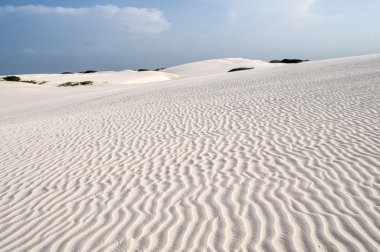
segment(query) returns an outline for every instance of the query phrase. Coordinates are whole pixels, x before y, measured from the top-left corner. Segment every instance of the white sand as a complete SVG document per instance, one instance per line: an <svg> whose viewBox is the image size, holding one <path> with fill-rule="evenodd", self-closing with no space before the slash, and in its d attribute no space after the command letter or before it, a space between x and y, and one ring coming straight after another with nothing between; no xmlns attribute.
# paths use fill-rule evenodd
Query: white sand
<svg viewBox="0 0 380 252"><path fill-rule="evenodd" d="M0 83L0 251L380 251L380 55L368 56L272 67L258 67L252 71L224 73L213 63L207 66L212 76L188 65L166 70L180 79L145 84L119 83L89 87L57 88L54 83L45 87L21 84Z"/></svg>
<svg viewBox="0 0 380 252"><path fill-rule="evenodd" d="M190 77L207 75L225 73L232 69L237 68L244 67L258 69L272 68L277 67L284 64L272 64L264 61L258 60L254 60L239 58L227 58L225 59L216 59L196 62L177 66L165 69L164 71L168 73L176 74L177 76L186 77Z"/></svg>
<svg viewBox="0 0 380 252"><path fill-rule="evenodd" d="M92 81L96 84L130 84L143 83L163 81L178 78L178 75L163 72L149 71L140 72L129 70L123 71L107 71L92 73L85 74L81 73L67 74L41 74L21 75L17 75L23 80L34 80L38 82L47 81L47 83L43 86L56 86L63 83L68 82Z"/></svg>
<svg viewBox="0 0 380 252"><path fill-rule="evenodd" d="M220 74L225 74L230 70L237 67L253 67L256 69L278 67L283 64L270 64L265 61L234 58L222 59L202 61L178 66L166 69L162 71L147 71L139 72L131 70L119 71L101 71L93 73L53 74L34 74L18 75L22 81L34 81L45 84L39 85L21 82L5 82L0 80L0 88L3 90L0 93L0 116L9 116L14 117L14 113L37 107L41 109L47 109L65 104L70 104L88 99L120 92L120 89L131 89L141 86L135 84L143 84L171 80L175 79ZM81 82L84 81L93 81L93 86L58 87L59 85L69 82Z"/></svg>

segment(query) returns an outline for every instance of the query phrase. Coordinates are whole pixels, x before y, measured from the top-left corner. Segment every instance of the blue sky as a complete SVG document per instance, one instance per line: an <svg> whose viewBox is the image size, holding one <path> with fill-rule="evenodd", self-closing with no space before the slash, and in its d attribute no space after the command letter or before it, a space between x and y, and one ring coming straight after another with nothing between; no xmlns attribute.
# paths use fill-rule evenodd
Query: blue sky
<svg viewBox="0 0 380 252"><path fill-rule="evenodd" d="M113 70L166 67L198 60L229 57L240 57L265 60L287 58L306 58L311 60L376 53L380 53L380 0L190 0L184 1L162 0L111 0L107 1L91 0L38 0L0 0L0 74L8 74L77 71L90 69L103 70Z"/></svg>

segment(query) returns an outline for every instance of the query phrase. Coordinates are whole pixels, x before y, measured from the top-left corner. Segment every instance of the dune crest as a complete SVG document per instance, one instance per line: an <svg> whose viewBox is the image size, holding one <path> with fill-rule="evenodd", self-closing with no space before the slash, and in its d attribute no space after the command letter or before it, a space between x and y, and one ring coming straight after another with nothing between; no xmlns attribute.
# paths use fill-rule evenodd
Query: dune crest
<svg viewBox="0 0 380 252"><path fill-rule="evenodd" d="M225 73L234 68L247 67L258 69L267 68L272 68L277 66L267 62L259 60L254 60L239 58L226 58L224 59L218 59L208 60L190 63L177 66L165 69L164 71L168 73L172 73L184 77L190 77L206 75L215 74L220 74Z"/></svg>

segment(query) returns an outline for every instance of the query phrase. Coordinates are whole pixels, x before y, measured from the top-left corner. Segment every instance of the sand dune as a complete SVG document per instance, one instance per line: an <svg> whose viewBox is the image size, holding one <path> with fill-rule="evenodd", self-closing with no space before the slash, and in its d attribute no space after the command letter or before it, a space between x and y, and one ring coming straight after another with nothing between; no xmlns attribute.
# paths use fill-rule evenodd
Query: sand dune
<svg viewBox="0 0 380 252"><path fill-rule="evenodd" d="M145 71L139 72L131 70L117 71L101 71L92 73L52 74L34 74L18 75L22 81L34 81L38 83L44 83L39 85L22 82L10 82L0 81L0 88L3 90L0 93L0 116L8 116L14 117L14 113L37 107L43 109L59 106L65 104L71 104L83 100L120 92L120 90L125 88L130 89L136 88L136 84L144 84L164 81L176 79L218 74L225 74L231 69L238 67L254 67L259 69L279 66L283 64L270 64L264 61L235 58L222 59L201 61L169 68L161 71ZM58 86L68 82L82 82L84 81L90 81L94 83L90 86L76 86L74 90L72 87L64 88Z"/></svg>
<svg viewBox="0 0 380 252"><path fill-rule="evenodd" d="M93 73L52 74L35 74L17 75L23 80L35 81L39 83L44 83L44 86L57 86L66 82L72 82L91 81L96 85L106 84L108 86L114 84L118 85L146 83L156 82L176 79L180 78L184 78L215 74L227 73L231 69L239 67L253 67L257 69L278 67L283 64L271 64L267 62L259 60L254 60L238 58L226 58L224 59L219 59L200 61L168 68L160 71L146 71L140 72L131 70L117 71L101 71Z"/></svg>
<svg viewBox="0 0 380 252"><path fill-rule="evenodd" d="M94 73L84 73L62 74L40 74L18 75L23 80L33 80L39 82L47 82L43 85L48 86L56 86L63 83L68 82L92 81L96 84L128 84L145 83L163 81L178 78L178 76L174 74L162 72L154 71L150 71L140 72L129 70L123 71L102 71Z"/></svg>
<svg viewBox="0 0 380 252"><path fill-rule="evenodd" d="M179 79L118 89L95 87L96 92L80 100L71 93L64 100L37 103L31 107L23 106L10 112L3 111L0 120L0 251L380 251L380 56L369 56L256 69L251 71Z"/></svg>
<svg viewBox="0 0 380 252"><path fill-rule="evenodd" d="M248 67L257 69L270 68L281 66L282 64L278 65L259 60L254 60L239 58L227 58L223 59L217 59L201 61L177 66L165 69L164 72L175 74L182 77L188 77L201 76L213 74L218 74L225 73L234 68L244 67Z"/></svg>

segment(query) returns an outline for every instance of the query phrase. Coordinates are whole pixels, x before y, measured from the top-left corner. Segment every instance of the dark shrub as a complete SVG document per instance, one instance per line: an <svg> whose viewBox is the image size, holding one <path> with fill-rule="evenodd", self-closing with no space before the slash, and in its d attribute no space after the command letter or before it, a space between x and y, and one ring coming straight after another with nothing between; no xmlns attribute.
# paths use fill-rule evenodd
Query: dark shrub
<svg viewBox="0 0 380 252"><path fill-rule="evenodd" d="M62 87L75 86L79 85L79 82L68 82L58 85L58 87Z"/></svg>
<svg viewBox="0 0 380 252"><path fill-rule="evenodd" d="M22 80L21 82L35 84L37 84L37 81L31 80Z"/></svg>
<svg viewBox="0 0 380 252"><path fill-rule="evenodd" d="M7 76L3 78L3 80L8 81L20 82L34 84L38 84L38 82L34 80L21 80L21 78L17 76Z"/></svg>
<svg viewBox="0 0 380 252"><path fill-rule="evenodd" d="M155 69L155 71L159 71L167 69L165 68L159 68Z"/></svg>
<svg viewBox="0 0 380 252"><path fill-rule="evenodd" d="M81 73L87 74L90 73L95 73L98 71L92 70L89 70L80 72Z"/></svg>
<svg viewBox="0 0 380 252"><path fill-rule="evenodd" d="M7 76L2 78L4 79L2 80L9 81L13 81L17 82L21 81L21 78L17 76Z"/></svg>
<svg viewBox="0 0 380 252"><path fill-rule="evenodd" d="M269 62L272 63L278 63L293 64L304 62L309 61L309 60L293 59L285 59L281 60L273 60Z"/></svg>
<svg viewBox="0 0 380 252"><path fill-rule="evenodd" d="M93 83L93 81L84 81L79 83L81 84L79 85L92 85Z"/></svg>
<svg viewBox="0 0 380 252"><path fill-rule="evenodd" d="M136 71L140 72L147 71L151 71L148 69L139 69Z"/></svg>
<svg viewBox="0 0 380 252"><path fill-rule="evenodd" d="M68 82L58 85L58 87L70 87L82 85L91 85L94 83L91 81L84 81L82 82Z"/></svg>
<svg viewBox="0 0 380 252"><path fill-rule="evenodd" d="M62 72L64 73L60 73L63 74L73 74L73 72Z"/></svg>
<svg viewBox="0 0 380 252"><path fill-rule="evenodd" d="M254 69L254 67L238 67L240 68L235 68L228 71L228 72L232 72L241 71Z"/></svg>

